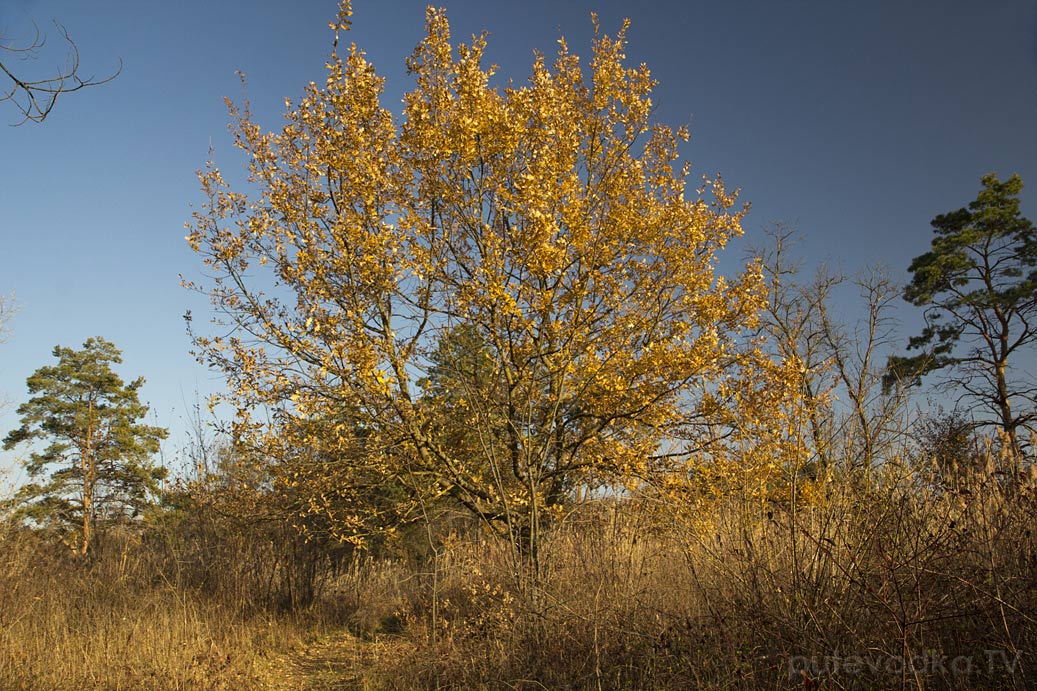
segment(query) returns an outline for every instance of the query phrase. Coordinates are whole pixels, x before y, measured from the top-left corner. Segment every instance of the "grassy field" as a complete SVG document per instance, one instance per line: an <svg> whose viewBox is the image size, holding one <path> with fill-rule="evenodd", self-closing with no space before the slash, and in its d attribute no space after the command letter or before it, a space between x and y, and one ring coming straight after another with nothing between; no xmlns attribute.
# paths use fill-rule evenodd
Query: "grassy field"
<svg viewBox="0 0 1037 691"><path fill-rule="evenodd" d="M142 530L108 534L85 561L41 534L8 526L0 538L0 684L2 691L242 689L853 689L1033 689L1037 683L1037 482L1031 469L1009 472L990 458L949 483L892 468L820 483L810 503L742 501L736 496L678 504L644 497L586 502L557 524L544 544L539 577L529 578L511 549L476 529L443 531L425 545L403 543L380 554L307 552L273 527L233 525L207 514L153 521Z"/></svg>

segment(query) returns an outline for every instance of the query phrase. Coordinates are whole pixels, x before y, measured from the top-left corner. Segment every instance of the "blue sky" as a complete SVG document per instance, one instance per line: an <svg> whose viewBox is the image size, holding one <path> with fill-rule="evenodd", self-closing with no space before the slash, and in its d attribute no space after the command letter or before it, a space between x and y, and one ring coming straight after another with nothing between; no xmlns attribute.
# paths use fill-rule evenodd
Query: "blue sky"
<svg viewBox="0 0 1037 691"><path fill-rule="evenodd" d="M628 57L648 64L657 80L658 120L691 127L692 141L683 151L693 164L692 179L719 172L753 204L745 226L750 241L775 220L794 224L805 238L800 249L809 265L826 260L850 272L881 261L901 278L912 257L928 249L931 217L972 201L984 172L1019 173L1031 186L1024 193L1024 214L1037 218L1037 4L1020 0L939 0L853 3L822 0L694 2L583 2L444 0L456 40L486 29L499 74L521 81L527 78L534 48L551 52L562 34L577 54L589 55L590 11L597 11L607 32L616 30L625 16L632 20ZM183 240L185 223L202 200L195 175L213 146L220 169L234 176L243 162L229 142L224 96L240 101L243 92L235 70L248 74L247 93L261 124L279 127L284 96L297 97L306 82L322 80L335 1L0 0L0 34L12 40L31 37L31 19L47 30L52 17L60 19L79 45L85 74L103 75L122 60L123 72L112 84L63 97L45 124L10 127L18 113L0 103L0 293L16 292L20 307L8 342L0 346L0 394L15 403L25 399L25 377L49 360L54 345L77 346L95 334L113 341L124 351L126 378L144 375L155 422L173 428L167 456L182 442L185 410L196 396L217 389L220 380L193 361L181 316L190 308L201 322L208 304L180 287L179 275L200 278L202 265ZM393 108L408 85L403 62L423 33L424 3L407 0L355 0L353 39L388 80L386 102ZM38 62L14 65L39 75L64 58L54 31ZM11 405L0 416L0 436L18 424ZM14 459L0 454L0 467Z"/></svg>

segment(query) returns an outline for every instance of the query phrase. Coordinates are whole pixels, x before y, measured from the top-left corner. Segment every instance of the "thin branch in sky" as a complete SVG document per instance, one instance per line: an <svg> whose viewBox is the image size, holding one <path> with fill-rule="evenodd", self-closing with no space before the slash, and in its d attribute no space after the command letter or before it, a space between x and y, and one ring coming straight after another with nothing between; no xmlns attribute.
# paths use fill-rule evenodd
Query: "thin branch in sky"
<svg viewBox="0 0 1037 691"><path fill-rule="evenodd" d="M11 61L4 61L5 57L24 62L38 59L40 51L46 44L46 38L34 21L34 38L24 46L8 44L0 37L0 70L10 83L9 88L0 93L0 103L11 102L23 118L14 125L21 125L28 121L41 123L49 116L60 95L111 82L120 74L123 66L120 58L117 68L108 76L97 79L92 76L84 77L80 76L80 57L78 47L62 24L55 19L54 26L69 47L64 65L57 67L51 75L38 78L29 78L14 68Z"/></svg>

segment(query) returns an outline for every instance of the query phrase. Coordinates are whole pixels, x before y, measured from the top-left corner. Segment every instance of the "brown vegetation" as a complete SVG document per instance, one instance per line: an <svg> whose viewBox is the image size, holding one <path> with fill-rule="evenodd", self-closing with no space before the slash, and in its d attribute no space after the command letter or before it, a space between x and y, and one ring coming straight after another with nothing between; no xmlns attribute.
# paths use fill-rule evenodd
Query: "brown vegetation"
<svg viewBox="0 0 1037 691"><path fill-rule="evenodd" d="M810 503L706 498L680 506L650 496L591 500L574 508L546 539L539 583L524 578L508 546L454 520L402 535L375 554L305 545L284 522L243 524L196 504L186 511L169 511L140 532L107 534L93 557L84 561L26 529L5 530L0 568L0 674L6 689L220 689L224 688L489 689L776 689L794 686L837 689L1025 689L1037 680L1037 561L1035 473L990 453L960 460L952 473L923 459L817 483Z"/></svg>

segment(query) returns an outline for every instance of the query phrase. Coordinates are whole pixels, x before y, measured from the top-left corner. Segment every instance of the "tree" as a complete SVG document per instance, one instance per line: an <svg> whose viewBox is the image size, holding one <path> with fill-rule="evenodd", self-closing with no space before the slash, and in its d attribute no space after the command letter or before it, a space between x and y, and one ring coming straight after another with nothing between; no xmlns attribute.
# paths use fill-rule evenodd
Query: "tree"
<svg viewBox="0 0 1037 691"><path fill-rule="evenodd" d="M9 296L0 295L0 343L4 343L8 335L9 328L9 324L16 310L16 305L13 294Z"/></svg>
<svg viewBox="0 0 1037 691"><path fill-rule="evenodd" d="M91 545L96 524L135 516L147 505L166 469L152 465L150 459L168 433L166 429L139 423L149 409L139 401L138 392L145 380L141 377L126 385L110 366L121 363L121 354L112 343L100 338L90 338L79 351L57 346L53 352L57 365L41 367L26 382L31 398L17 409L22 424L3 439L4 450L42 439L50 444L30 453L26 465L29 475L44 482L29 484L19 490L23 514L36 522L64 530L79 526L69 537L70 545L84 556Z"/></svg>
<svg viewBox="0 0 1037 691"><path fill-rule="evenodd" d="M1021 215L1019 196L1024 184L1016 174L1003 182L990 173L982 178L983 189L967 208L936 216L931 223L935 234L930 251L915 258L908 269L913 278L904 291L904 298L913 305L925 308L925 329L910 340L908 348L922 351L919 355L891 357L886 383L900 379L915 384L932 371L946 371L946 382L958 387L992 416L982 421L999 427L1012 451L1019 452L1018 430L1030 427L1037 417L1032 405L1037 389L1029 382L1013 378L1012 362L1037 339L1037 237L1033 223Z"/></svg>
<svg viewBox="0 0 1037 691"><path fill-rule="evenodd" d="M10 322L17 308L13 293L10 296L0 295L0 344L5 343L10 333ZM0 392L0 411L4 411L9 403L4 392Z"/></svg>
<svg viewBox="0 0 1037 691"><path fill-rule="evenodd" d="M821 265L809 281L800 280L800 267L792 257L796 239L793 231L781 224L765 230L769 245L751 250L760 258L770 289L770 298L761 321L761 328L767 335L767 340L783 359L801 362L801 399L807 403L807 418L814 459L819 469L832 468L841 460L847 469L866 468L890 456L899 435L903 399L899 391L883 390L884 354L891 349L896 325L890 314L891 304L900 291L881 269L868 269L852 279ZM854 289L860 297L861 318L845 320L834 305L833 293L847 289Z"/></svg>
<svg viewBox="0 0 1037 691"><path fill-rule="evenodd" d="M238 146L248 154L252 195L230 189L214 164L200 175L208 201L189 228L188 243L203 256L213 280L193 287L208 293L220 314L221 335L193 334L199 358L227 375L240 438L271 453L309 454L334 468L337 488L351 472L393 484L415 502L449 496L534 559L540 532L578 484L628 483L691 461L714 441L722 394L757 361L741 339L764 302L761 276L755 263L732 280L715 273L716 254L742 230L735 197L717 177L686 197L687 166L678 164L678 144L688 133L651 122L653 81L647 68L624 66L625 27L613 38L598 31L587 68L562 40L553 64L538 54L527 86L493 87L494 68L483 66L484 36L453 48L445 13L429 9L426 35L407 63L416 87L405 96L401 122L380 104L383 81L355 45L340 56L337 32L348 27L349 5L343 2L325 84L311 84L279 133L264 133L248 108L231 106ZM760 375L752 383L780 393L783 385Z"/></svg>
<svg viewBox="0 0 1037 691"><path fill-rule="evenodd" d="M122 69L121 59L114 72L103 78L83 77L80 73L80 58L78 48L62 24L55 21L55 27L68 46L65 64L52 73L33 77L15 71L8 61L0 59L0 71L10 83L9 90L0 91L0 103L9 102L21 113L22 119L17 125L29 121L41 123L47 118L61 95L110 82L120 74ZM21 46L11 43L0 37L0 56L8 56L22 61L36 59L47 40L34 22L35 35L32 40Z"/></svg>

